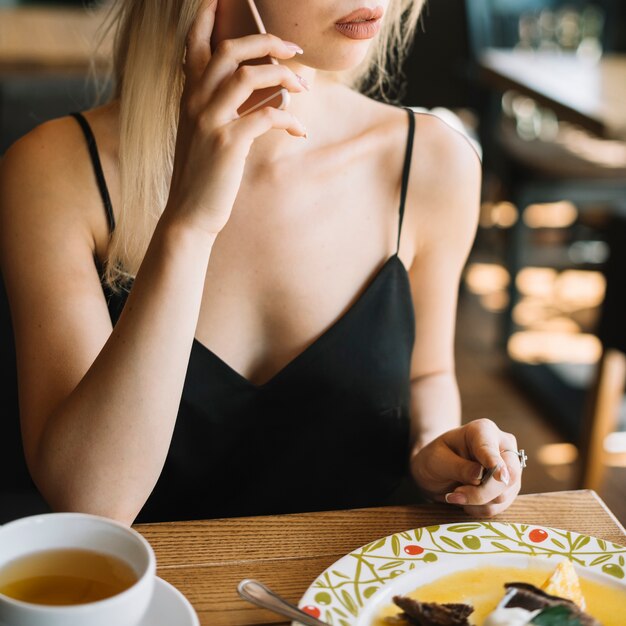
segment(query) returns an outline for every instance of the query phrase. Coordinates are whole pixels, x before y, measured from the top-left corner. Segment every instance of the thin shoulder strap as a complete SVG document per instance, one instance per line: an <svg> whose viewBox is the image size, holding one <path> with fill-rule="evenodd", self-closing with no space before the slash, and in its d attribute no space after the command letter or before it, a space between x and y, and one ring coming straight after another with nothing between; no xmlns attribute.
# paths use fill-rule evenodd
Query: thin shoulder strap
<svg viewBox="0 0 626 626"><path fill-rule="evenodd" d="M398 253L400 245L400 240L405 208L405 204L407 193L408 184L414 140L415 120L415 115L412 109L408 107L403 107L408 112L409 120L409 126L403 170L402 176L401 197L399 211L399 220L397 246L396 254Z"/></svg>
<svg viewBox="0 0 626 626"><path fill-rule="evenodd" d="M112 233L115 227L115 221L112 206L101 163L95 138L90 126L83 114L79 112L71 112L70 115L74 117L79 123L85 136L97 182L104 206L109 227L109 231Z"/></svg>

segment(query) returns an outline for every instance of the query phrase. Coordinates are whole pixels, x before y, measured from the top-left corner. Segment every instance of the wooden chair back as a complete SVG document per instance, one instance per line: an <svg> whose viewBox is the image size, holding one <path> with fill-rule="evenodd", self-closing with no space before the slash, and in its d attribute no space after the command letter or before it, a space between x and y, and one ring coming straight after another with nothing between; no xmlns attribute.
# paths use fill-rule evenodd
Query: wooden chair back
<svg viewBox="0 0 626 626"><path fill-rule="evenodd" d="M579 487L599 491L604 478L609 457L604 446L605 439L611 433L621 428L619 421L621 408L626 390L626 215L610 220L607 235L610 253L604 271L607 286L598 328L598 336L602 342L603 350L602 356L597 366L595 376L588 394L580 436L579 447L580 460Z"/></svg>

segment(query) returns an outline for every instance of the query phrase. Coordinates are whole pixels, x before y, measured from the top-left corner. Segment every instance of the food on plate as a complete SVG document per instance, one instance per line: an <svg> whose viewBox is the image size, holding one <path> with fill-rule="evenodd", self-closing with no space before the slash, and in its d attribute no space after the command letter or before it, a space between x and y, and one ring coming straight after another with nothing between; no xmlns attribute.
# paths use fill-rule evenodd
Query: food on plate
<svg viewBox="0 0 626 626"><path fill-rule="evenodd" d="M586 613L570 599L548 594L544 590L527 583L514 582L505 584L506 592L504 597L495 610L486 617L483 626L524 626L528 625L545 626L601 626L600 622Z"/></svg>
<svg viewBox="0 0 626 626"><path fill-rule="evenodd" d="M396 611L392 614L388 612L375 624L399 626L605 626L585 610L586 603L582 584L570 560L562 560L546 578L545 570L537 568L530 576L524 576L524 570L509 568L484 568L467 572L464 585L458 574L444 577L448 582L447 593L426 593L394 596L393 601ZM489 580L498 569L508 572L508 580L493 581L497 588L489 590ZM439 580L422 587L418 591L434 589ZM602 588L598 583L590 583ZM456 596L456 601L450 601Z"/></svg>
<svg viewBox="0 0 626 626"><path fill-rule="evenodd" d="M585 601L578 576L572 563L568 559L564 559L557 566L554 571L541 586L542 590L551 595L569 599L573 602L581 609L585 610Z"/></svg>
<svg viewBox="0 0 626 626"><path fill-rule="evenodd" d="M402 609L403 613L393 617L387 618L387 622L399 626L409 625L428 626L471 626L468 617L473 611L473 607L469 605L460 603L447 603L443 604L422 602L403 596L393 596L394 603Z"/></svg>

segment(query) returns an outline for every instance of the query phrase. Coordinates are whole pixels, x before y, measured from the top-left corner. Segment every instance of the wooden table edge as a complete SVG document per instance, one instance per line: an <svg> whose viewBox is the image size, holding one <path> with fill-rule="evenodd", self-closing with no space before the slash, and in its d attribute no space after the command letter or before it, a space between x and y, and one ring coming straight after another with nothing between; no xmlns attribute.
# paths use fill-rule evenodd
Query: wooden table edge
<svg viewBox="0 0 626 626"><path fill-rule="evenodd" d="M626 539L626 528L620 521L606 503L595 490L584 490L589 492L595 499L615 524L620 531L624 534Z"/></svg>

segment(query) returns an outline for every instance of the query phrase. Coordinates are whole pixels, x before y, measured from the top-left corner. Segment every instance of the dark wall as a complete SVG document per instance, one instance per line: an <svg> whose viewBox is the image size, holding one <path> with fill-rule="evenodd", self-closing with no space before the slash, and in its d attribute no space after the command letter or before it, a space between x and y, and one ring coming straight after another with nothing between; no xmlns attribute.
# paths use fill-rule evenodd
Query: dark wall
<svg viewBox="0 0 626 626"><path fill-rule="evenodd" d="M400 97L403 104L430 108L440 106L451 108L472 107L476 105L476 95L474 87L468 76L468 32L464 0L429 0L424 8L421 24L418 28L411 52L403 68L406 78L405 91Z"/></svg>

